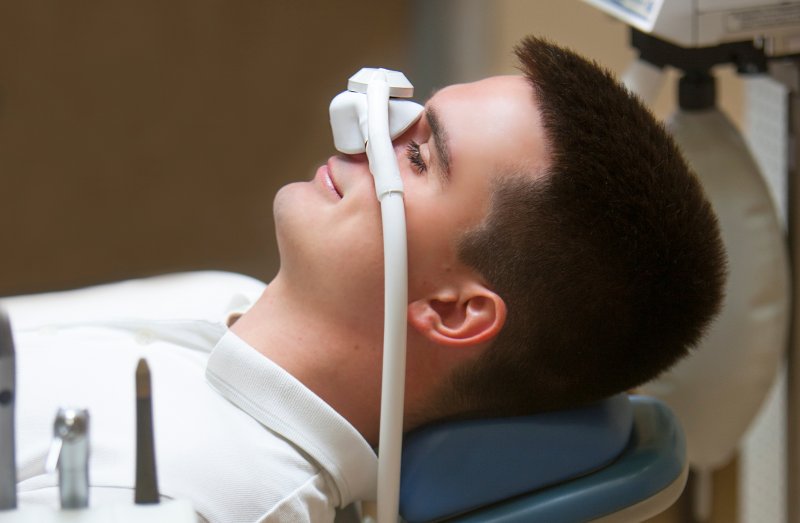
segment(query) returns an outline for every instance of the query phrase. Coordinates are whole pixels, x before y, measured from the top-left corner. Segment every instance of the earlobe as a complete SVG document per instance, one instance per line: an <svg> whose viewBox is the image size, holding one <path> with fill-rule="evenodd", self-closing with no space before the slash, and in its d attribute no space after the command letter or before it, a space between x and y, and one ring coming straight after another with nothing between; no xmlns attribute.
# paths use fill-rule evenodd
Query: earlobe
<svg viewBox="0 0 800 523"><path fill-rule="evenodd" d="M447 294L418 300L409 304L409 323L421 334L435 343L453 347L469 347L491 340L499 333L505 321L506 315L505 303L499 295L481 285L476 284L468 289L462 289L460 294Z"/></svg>

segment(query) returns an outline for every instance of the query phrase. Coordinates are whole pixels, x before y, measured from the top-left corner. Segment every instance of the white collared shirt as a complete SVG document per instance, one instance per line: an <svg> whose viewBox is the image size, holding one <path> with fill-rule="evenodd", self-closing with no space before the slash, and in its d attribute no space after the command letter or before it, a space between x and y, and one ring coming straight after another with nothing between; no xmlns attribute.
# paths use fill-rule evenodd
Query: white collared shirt
<svg viewBox="0 0 800 523"><path fill-rule="evenodd" d="M20 503L58 504L57 474L46 474L42 468L51 441L53 417L59 406L88 407L90 414L90 503L132 503L135 472L135 417L134 374L138 358L145 356L151 369L158 486L163 497L190 499L201 516L210 522L293 521L333 522L335 509L360 499L374 499L378 459L364 438L341 416L288 373L241 340L220 321L179 318L161 301L157 318L127 310L124 318L106 312L107 303L97 308L97 321L49 306L38 297L39 303L26 309L26 302L19 305L21 327L15 330L17 349L17 456ZM124 301L127 296L119 289L104 296ZM262 283L246 292L253 300ZM239 294L236 307L246 306ZM140 289L136 299L146 303ZM169 288L173 300L178 289ZM84 305L92 301L83 293Z"/></svg>

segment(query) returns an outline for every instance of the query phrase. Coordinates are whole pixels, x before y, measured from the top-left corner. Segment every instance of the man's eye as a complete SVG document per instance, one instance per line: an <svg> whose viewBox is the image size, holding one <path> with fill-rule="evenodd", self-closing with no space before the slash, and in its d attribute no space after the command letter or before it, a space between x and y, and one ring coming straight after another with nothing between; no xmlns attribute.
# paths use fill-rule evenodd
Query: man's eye
<svg viewBox="0 0 800 523"><path fill-rule="evenodd" d="M416 142L412 140L407 147L407 156L409 160L419 174L425 173L427 170L427 166L422 158L420 151L420 145Z"/></svg>

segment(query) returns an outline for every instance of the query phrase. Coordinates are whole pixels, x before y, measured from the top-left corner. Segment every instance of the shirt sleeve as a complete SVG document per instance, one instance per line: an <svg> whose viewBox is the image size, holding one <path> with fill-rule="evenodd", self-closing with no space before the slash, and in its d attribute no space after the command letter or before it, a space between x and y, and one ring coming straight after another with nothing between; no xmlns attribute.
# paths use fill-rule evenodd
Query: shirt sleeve
<svg viewBox="0 0 800 523"><path fill-rule="evenodd" d="M312 477L276 505L260 519L258 523L333 523L335 518L335 507L327 488L326 482L323 474L319 473Z"/></svg>

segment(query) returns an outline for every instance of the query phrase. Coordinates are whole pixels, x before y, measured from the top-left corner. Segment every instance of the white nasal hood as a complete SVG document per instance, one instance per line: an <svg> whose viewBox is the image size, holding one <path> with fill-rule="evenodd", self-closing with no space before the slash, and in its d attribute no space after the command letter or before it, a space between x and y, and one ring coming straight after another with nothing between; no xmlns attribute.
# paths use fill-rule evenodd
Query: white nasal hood
<svg viewBox="0 0 800 523"><path fill-rule="evenodd" d="M366 89L370 79L377 69L364 68L349 79L347 91L342 92L332 100L329 111L335 149L346 154L365 153L368 133L367 121L368 117ZM389 88L390 99L388 108L389 116L389 128L391 139L397 138L419 119L424 109L420 104L409 100L396 99L411 96L414 88L401 72L380 69L385 75Z"/></svg>

